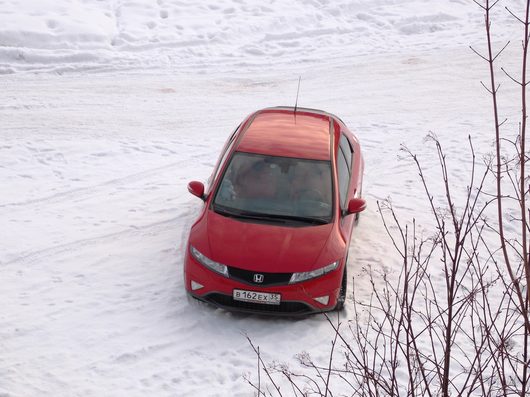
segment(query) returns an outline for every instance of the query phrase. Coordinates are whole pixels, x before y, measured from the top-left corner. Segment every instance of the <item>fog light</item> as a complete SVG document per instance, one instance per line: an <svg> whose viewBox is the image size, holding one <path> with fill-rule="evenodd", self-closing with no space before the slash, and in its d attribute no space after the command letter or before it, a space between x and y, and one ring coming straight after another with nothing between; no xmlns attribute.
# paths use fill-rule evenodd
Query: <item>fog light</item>
<svg viewBox="0 0 530 397"><path fill-rule="evenodd" d="M329 301L329 296L321 296L313 299L320 303L324 305L327 305Z"/></svg>
<svg viewBox="0 0 530 397"><path fill-rule="evenodd" d="M201 284L192 280L191 283L191 289L194 291L202 288L205 287Z"/></svg>

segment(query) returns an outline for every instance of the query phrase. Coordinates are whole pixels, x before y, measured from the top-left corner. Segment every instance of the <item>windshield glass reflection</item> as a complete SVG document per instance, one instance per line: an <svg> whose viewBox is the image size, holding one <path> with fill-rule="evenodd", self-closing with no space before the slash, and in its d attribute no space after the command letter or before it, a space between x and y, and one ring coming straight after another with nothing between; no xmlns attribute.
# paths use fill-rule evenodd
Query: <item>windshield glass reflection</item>
<svg viewBox="0 0 530 397"><path fill-rule="evenodd" d="M236 152L232 158L217 191L214 203L214 209L220 213L236 215L252 215L254 218L259 215L270 215L277 219L282 217L301 220L319 220L321 224L330 222L332 217L332 187L331 166L329 161L312 160L284 157L269 156L240 152Z"/></svg>

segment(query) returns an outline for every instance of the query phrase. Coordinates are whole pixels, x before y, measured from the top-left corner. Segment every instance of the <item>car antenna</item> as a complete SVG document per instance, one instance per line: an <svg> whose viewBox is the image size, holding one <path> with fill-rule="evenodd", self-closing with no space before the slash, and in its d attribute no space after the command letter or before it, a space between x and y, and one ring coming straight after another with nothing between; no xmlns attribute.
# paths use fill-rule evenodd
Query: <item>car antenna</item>
<svg viewBox="0 0 530 397"><path fill-rule="evenodd" d="M296 123L296 115L297 105L299 93L301 78L301 76L299 76L299 78L297 92L295 104L294 111L294 115L295 121Z"/></svg>

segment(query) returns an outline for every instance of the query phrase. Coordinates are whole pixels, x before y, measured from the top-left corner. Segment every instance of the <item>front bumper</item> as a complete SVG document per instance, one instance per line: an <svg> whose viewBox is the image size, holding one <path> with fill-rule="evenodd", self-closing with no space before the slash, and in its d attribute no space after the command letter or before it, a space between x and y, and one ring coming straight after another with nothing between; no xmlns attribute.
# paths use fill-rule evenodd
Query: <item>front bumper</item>
<svg viewBox="0 0 530 397"><path fill-rule="evenodd" d="M186 290L190 296L200 300L231 311L276 315L294 316L325 312L334 309L342 280L342 266L326 275L299 283L293 284L269 286L259 286L222 276L206 268L195 260L191 255L186 255L184 274ZM238 301L233 299L232 295L234 289L281 294L281 303L277 305ZM327 304L322 304L314 299L323 296L330 296ZM201 284L202 288L192 290L191 281Z"/></svg>
<svg viewBox="0 0 530 397"><path fill-rule="evenodd" d="M233 300L232 295L228 295L216 292L208 293L202 296L195 295L192 293L188 292L190 296L218 307L231 311L258 314L281 316L300 316L332 310L334 308L324 309L318 309L309 305L304 302L288 301L283 301L278 305L271 305Z"/></svg>

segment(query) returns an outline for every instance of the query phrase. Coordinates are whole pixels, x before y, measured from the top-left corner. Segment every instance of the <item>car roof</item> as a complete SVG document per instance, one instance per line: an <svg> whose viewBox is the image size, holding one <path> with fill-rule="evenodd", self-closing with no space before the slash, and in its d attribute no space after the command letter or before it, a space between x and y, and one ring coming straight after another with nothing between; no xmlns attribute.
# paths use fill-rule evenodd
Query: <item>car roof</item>
<svg viewBox="0 0 530 397"><path fill-rule="evenodd" d="M275 107L261 110L251 115L242 137L236 150L246 152L278 156L302 158L321 160L327 160L331 159L330 148L331 140L330 127L333 115L318 110L299 108L295 109L291 107Z"/></svg>

